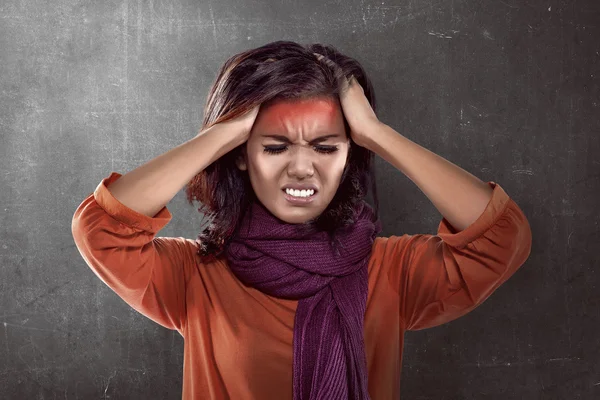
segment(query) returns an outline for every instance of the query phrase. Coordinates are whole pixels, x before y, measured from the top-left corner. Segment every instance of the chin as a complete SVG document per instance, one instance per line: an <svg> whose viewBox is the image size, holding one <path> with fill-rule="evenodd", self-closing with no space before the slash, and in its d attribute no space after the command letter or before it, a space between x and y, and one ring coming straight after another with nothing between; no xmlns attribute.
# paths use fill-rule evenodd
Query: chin
<svg viewBox="0 0 600 400"><path fill-rule="evenodd" d="M262 203L269 212L282 221L291 224L302 224L318 217L324 210L319 207L319 204L315 204L304 206L299 206L291 205L286 201L275 201L268 199L272 201L263 201L259 198Z"/></svg>
<svg viewBox="0 0 600 400"><path fill-rule="evenodd" d="M317 216L309 215L305 212L300 212L298 213L285 213L285 215L279 214L281 213L275 214L274 215L276 216L281 220L287 223L294 224L302 224L307 222L316 217Z"/></svg>
<svg viewBox="0 0 600 400"><path fill-rule="evenodd" d="M302 224L307 222L317 217L321 213L315 213L315 208L299 207L292 207L285 205L272 205L266 208L279 219L287 223L294 224Z"/></svg>

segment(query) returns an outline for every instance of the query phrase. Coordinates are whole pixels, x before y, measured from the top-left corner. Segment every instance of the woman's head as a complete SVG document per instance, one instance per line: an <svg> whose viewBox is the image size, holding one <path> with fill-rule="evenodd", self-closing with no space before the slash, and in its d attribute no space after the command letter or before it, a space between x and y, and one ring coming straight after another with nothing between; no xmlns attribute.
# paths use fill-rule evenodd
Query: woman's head
<svg viewBox="0 0 600 400"><path fill-rule="evenodd" d="M271 213L283 221L294 224L303 223L316 218L327 208L337 191L349 154L350 141L345 131L343 114L337 100L327 97L319 97L314 99L300 100L282 100L260 109L246 145L237 161L238 168L247 171L255 196Z"/></svg>
<svg viewBox="0 0 600 400"><path fill-rule="evenodd" d="M296 224L310 224L334 234L337 229L354 223L354 206L365 197L371 182L377 212L377 197L373 173L373 153L351 141L349 128L339 102L339 95L344 78L353 75L361 85L370 104L375 110L375 100L371 84L363 69L357 61L340 53L332 47L318 44L303 46L294 42L278 41L233 56L222 66L208 96L202 130L238 116L260 104L260 109L247 142L223 156L199 173L186 187L187 201L199 200L202 204L199 210L212 218L210 225L198 237L202 254L220 253L238 226L249 204L253 201L260 201L273 215L286 222ZM300 188L313 187L317 191L303 204L291 197L298 193L285 193L286 188ZM322 55L336 64L338 68L332 69L314 53Z"/></svg>

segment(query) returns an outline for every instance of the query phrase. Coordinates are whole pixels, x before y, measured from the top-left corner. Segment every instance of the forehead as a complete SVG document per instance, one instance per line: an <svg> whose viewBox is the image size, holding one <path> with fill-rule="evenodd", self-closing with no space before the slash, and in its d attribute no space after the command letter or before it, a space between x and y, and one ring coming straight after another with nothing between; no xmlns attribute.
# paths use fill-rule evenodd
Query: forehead
<svg viewBox="0 0 600 400"><path fill-rule="evenodd" d="M316 97L318 98L305 99L281 100L267 106L264 109L261 107L256 123L261 126L262 130L269 131L275 130L281 132L282 128L290 131L329 128L343 126L343 121L342 114L338 99L327 97Z"/></svg>

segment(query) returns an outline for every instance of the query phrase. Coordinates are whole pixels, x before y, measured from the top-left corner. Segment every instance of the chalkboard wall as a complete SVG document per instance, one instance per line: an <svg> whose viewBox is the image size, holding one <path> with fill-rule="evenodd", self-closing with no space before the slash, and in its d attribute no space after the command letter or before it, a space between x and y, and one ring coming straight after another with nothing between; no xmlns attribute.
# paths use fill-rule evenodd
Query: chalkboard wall
<svg viewBox="0 0 600 400"><path fill-rule="evenodd" d="M600 399L600 264L598 255L600 188L600 2L551 0L355 1L334 2L308 1L56 1L52 2L7 0L0 3L0 200L0 399L181 399L184 338L133 311L92 273L76 249L70 228L74 210L111 171L125 173L193 137L200 126L207 91L220 65L235 53L276 40L330 44L361 62L373 80L381 120L407 137L485 180L497 181L525 212L533 231L533 247L529 259L513 277L478 308L456 321L431 329L407 333L401 380L403 399ZM377 157L377 177L385 236L434 232L442 216L416 186L391 165ZM182 190L168 205L174 219L157 235L196 238L202 217L185 200Z"/></svg>

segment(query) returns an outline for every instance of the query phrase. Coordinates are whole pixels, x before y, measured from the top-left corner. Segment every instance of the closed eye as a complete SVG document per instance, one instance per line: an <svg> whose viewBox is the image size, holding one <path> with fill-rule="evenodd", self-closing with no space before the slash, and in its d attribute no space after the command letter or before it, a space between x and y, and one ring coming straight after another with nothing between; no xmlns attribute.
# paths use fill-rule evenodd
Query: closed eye
<svg viewBox="0 0 600 400"><path fill-rule="evenodd" d="M335 152L339 150L338 146L329 146L317 145L313 147L317 152L326 154L330 154ZM287 146L283 145L281 146L264 146L264 152L272 154L279 154L287 150Z"/></svg>

